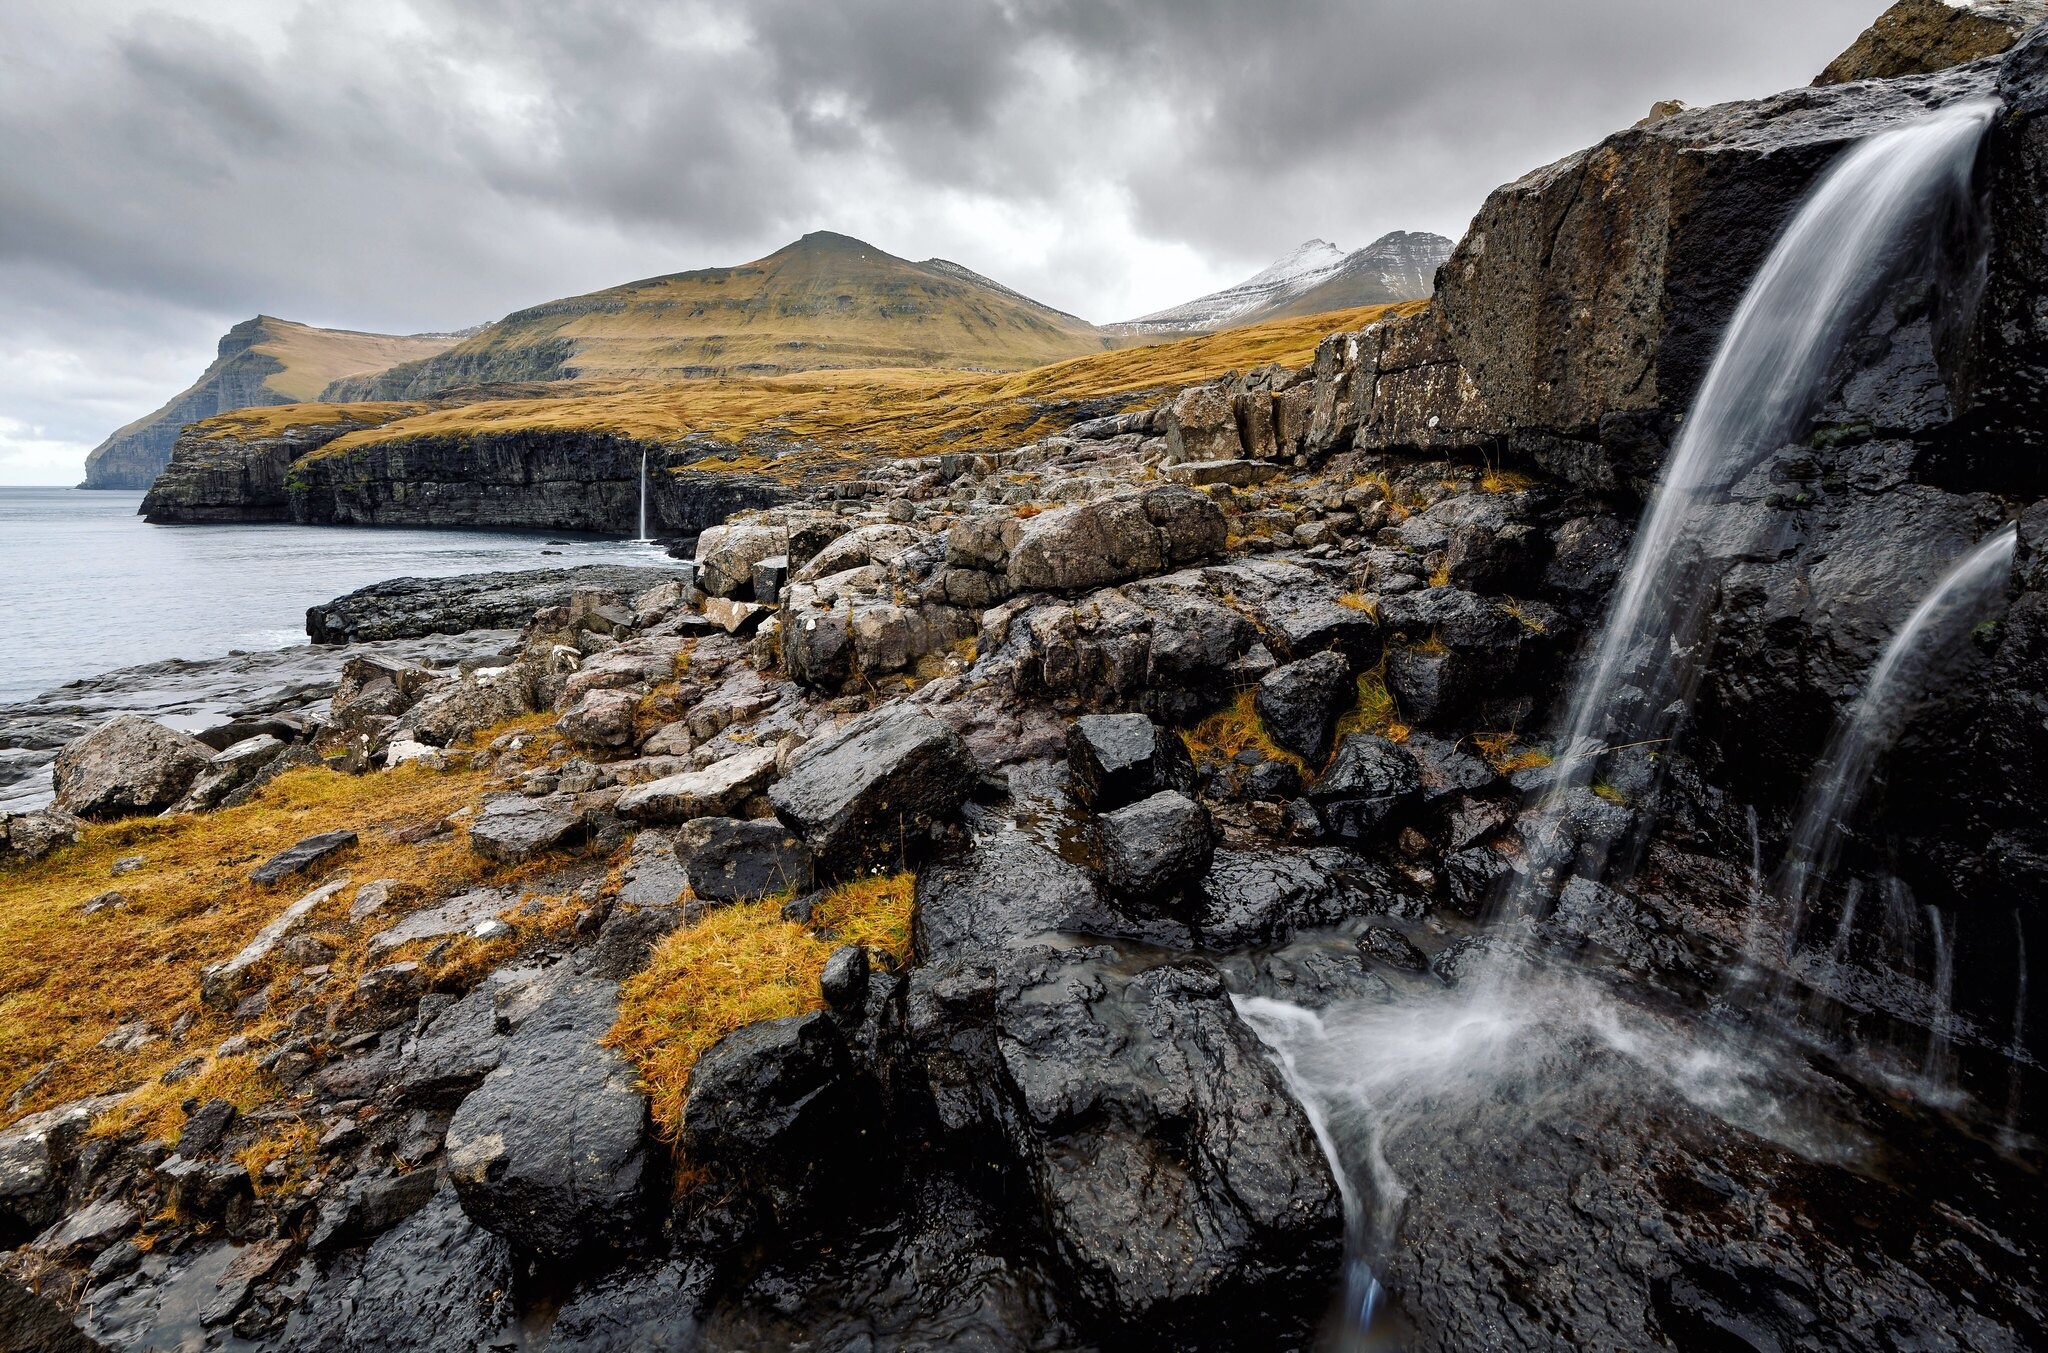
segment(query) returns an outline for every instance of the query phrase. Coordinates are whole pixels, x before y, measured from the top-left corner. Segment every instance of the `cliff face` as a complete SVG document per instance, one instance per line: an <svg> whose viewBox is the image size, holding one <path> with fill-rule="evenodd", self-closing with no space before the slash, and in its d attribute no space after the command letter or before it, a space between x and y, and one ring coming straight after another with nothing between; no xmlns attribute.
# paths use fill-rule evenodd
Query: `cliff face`
<svg viewBox="0 0 2048 1353"><path fill-rule="evenodd" d="M1686 111L1633 128L1495 190L1444 267L1429 310L1379 326L1361 339L1370 400L1360 411L1360 444L1376 448L1490 451L1522 456L1587 487L1643 489L1653 477L1743 290L1813 181L1850 143L1920 118L1931 108L1992 94L1997 69L1981 64L1909 79L1792 92L1764 100ZM1865 382L1872 391L1933 382L1938 398L1918 408L1863 408L1879 426L1922 427L1953 413L1947 379L1927 369L1943 317L1938 303L1915 314L1881 318L1858 356L1866 367L1887 368L1898 380Z"/></svg>
<svg viewBox="0 0 2048 1353"><path fill-rule="evenodd" d="M147 489L170 460L175 443L186 425L232 410L290 404L311 399L338 377L381 368L441 351L455 341L454 335L396 336L314 328L264 315L235 325L219 342L216 359L195 383L157 411L118 430L87 456L85 487L95 489Z"/></svg>
<svg viewBox="0 0 2048 1353"><path fill-rule="evenodd" d="M2006 52L2030 26L2048 18L2048 2L2032 0L1899 0L1812 82L1817 86L1932 72Z"/></svg>
<svg viewBox="0 0 2048 1353"><path fill-rule="evenodd" d="M523 528L629 534L638 528L642 457L648 463L649 530L664 535L693 535L735 511L779 501L784 489L761 476L691 472L667 449L602 431L540 430L404 439L310 455L366 424L347 420L237 433L195 428L179 439L172 461L145 498L141 513L153 524L279 521L332 524ZM378 404L364 409L398 411L410 406Z"/></svg>

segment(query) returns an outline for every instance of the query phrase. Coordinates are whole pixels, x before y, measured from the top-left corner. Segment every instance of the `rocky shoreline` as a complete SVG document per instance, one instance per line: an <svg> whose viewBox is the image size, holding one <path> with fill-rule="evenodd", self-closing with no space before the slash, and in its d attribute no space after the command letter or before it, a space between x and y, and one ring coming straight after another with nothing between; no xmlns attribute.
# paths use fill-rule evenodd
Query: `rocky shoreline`
<svg viewBox="0 0 2048 1353"><path fill-rule="evenodd" d="M362 644L298 703L303 739L241 724L204 742L143 720L115 720L63 749L54 808L5 820L12 869L74 930L231 920L208 950L170 948L176 991L109 1011L14 1080L0 1146L1 1301L65 1314L99 1347L201 1342L248 1348L1304 1348L1364 1324L1410 1348L2029 1348L2043 1325L2037 1036L2024 1005L2048 883L2044 798L2048 512L2028 464L2047 349L2032 311L2048 128L2048 33L1998 59L1658 117L1495 192L1422 311L1326 339L1309 368L1252 371L1002 451L901 458L707 522L674 578L582 586L530 608L519 634ZM1555 726L1573 660L1608 611L1643 505L1744 286L1817 176L1851 143L1978 98L2002 105L1980 152L1986 285L1970 292L1930 257L1844 348L1804 441L1765 449L1687 556L1712 579L1695 716L1681 739L1603 748L1602 775L1579 782ZM1921 596L2002 522L2016 537L1998 618L1975 629L1898 744L1914 770L1855 831L1804 952L1756 942L1761 897L1822 743ZM499 619L467 581L426 595L390 584L316 610L324 634ZM226 892L178 844L216 822L252 836ZM1320 1094L1316 1058L1377 1077L1352 1101Z"/></svg>

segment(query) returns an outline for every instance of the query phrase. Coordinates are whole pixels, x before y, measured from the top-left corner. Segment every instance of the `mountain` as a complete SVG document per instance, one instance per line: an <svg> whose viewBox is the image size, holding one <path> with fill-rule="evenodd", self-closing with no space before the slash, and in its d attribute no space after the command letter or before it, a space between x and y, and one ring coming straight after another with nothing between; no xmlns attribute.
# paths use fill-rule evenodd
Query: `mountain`
<svg viewBox="0 0 2048 1353"><path fill-rule="evenodd" d="M823 368L908 367L1015 370L1094 352L1113 345L1094 325L1048 307L947 260L907 261L861 241L831 232L814 232L758 261L649 279L518 311L443 353L371 376L338 381L323 397L329 400L420 398L454 386L514 381L772 374Z"/></svg>
<svg viewBox="0 0 2048 1353"><path fill-rule="evenodd" d="M84 487L96 489L147 489L167 462L179 431L187 424L238 408L310 401L334 381L434 355L458 341L459 334L388 335L319 328L261 315L233 326L219 341L216 359L194 384L152 413L116 431L87 456Z"/></svg>
<svg viewBox="0 0 2048 1353"><path fill-rule="evenodd" d="M1433 291L1435 269L1449 256L1453 242L1441 236L1417 232L1391 232L1363 249L1347 254L1323 239L1310 240L1245 281L1228 288L1136 319L1105 327L1122 335L1175 335L1202 332L1367 305L1425 298Z"/></svg>

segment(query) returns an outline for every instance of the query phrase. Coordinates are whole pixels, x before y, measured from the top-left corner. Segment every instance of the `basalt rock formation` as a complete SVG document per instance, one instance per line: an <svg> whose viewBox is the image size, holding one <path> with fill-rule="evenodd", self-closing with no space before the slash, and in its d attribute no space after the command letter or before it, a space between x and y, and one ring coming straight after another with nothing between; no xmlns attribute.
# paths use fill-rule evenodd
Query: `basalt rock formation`
<svg viewBox="0 0 2048 1353"><path fill-rule="evenodd" d="M999 450L887 459L710 524L672 577L636 593L588 587L534 613L514 647L456 670L352 660L308 735L332 771L391 776L395 792L475 776L475 800L423 823L355 822L351 860L417 843L445 870L455 842L499 872L465 885L305 878L219 953L137 961L186 964L206 1016L151 1006L16 1080L0 1150L6 1276L124 1348L225 1329L256 1348L388 1345L1310 1348L1323 1313L1415 1348L2030 1348L2042 1325L2039 1037L2023 998L2043 974L2042 710L2048 708L2048 509L2029 474L2041 341L2025 299L2038 277L2044 34L1989 62L1664 116L1498 191L1453 257L1429 308L1326 339L1309 368L1262 368ZM1642 509L1743 290L1817 178L1851 142L1975 98L2001 103L1972 171L1983 209L1899 261L1788 445L1767 448L1684 546L1711 587L1693 721L1596 781L1571 781L1556 726L1573 659L1604 624ZM1944 654L1954 675L1911 705L1900 767L1813 904L1820 943L1755 943L1800 778L1928 583L2005 521L2017 521L2003 611ZM702 1037L680 1083L672 1049L752 963L758 936L782 995ZM286 490L339 511L412 511L388 460L370 488L335 476ZM134 1084L183 1125L175 1150L115 1113ZM250 1109L174 1088L225 1067L264 1087ZM902 906L868 928L846 899L893 885ZM21 875L54 890L84 830ZM435 451L430 482L512 448ZM95 896L94 925L148 923ZM632 448L591 442L589 457L617 472Z"/></svg>

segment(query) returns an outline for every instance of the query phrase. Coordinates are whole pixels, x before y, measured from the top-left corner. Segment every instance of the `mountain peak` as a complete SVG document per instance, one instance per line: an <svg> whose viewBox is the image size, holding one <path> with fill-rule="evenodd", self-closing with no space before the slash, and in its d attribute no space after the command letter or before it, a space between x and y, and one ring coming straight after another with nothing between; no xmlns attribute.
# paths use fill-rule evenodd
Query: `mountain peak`
<svg viewBox="0 0 2048 1353"><path fill-rule="evenodd" d="M1433 289L1434 271L1449 254L1453 242L1430 233L1393 231L1351 254L1320 238L1308 240L1251 277L1231 287L1112 327L1128 332L1165 335L1205 332L1269 320L1424 297Z"/></svg>

